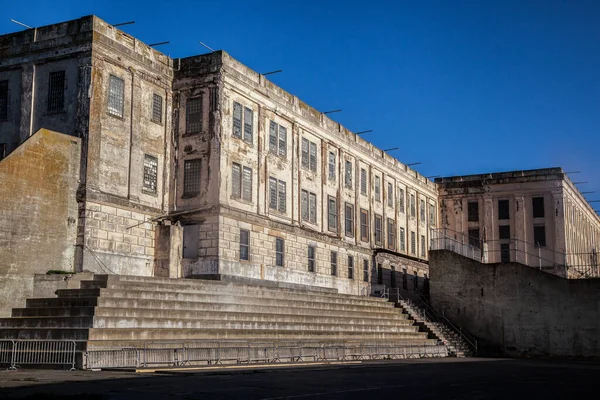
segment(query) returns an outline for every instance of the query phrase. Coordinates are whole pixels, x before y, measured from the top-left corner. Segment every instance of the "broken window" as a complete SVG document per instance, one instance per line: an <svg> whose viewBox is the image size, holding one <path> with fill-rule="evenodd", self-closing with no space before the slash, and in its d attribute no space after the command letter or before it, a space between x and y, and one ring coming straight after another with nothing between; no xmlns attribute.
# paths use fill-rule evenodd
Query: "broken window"
<svg viewBox="0 0 600 400"><path fill-rule="evenodd" d="M331 271L331 275L333 276L337 276L337 252L333 251L331 251L330 257Z"/></svg>
<svg viewBox="0 0 600 400"><path fill-rule="evenodd" d="M399 231L400 249L402 252L406 251L405 233L405 229L402 227L400 227Z"/></svg>
<svg viewBox="0 0 600 400"><path fill-rule="evenodd" d="M382 244L382 218L381 216L376 214L375 217L375 226L374 230L375 238L375 244L380 245Z"/></svg>
<svg viewBox="0 0 600 400"><path fill-rule="evenodd" d="M387 195L387 202L389 207L393 207L394 205L393 195L394 193L393 188L393 184L389 182L388 181L387 190L388 188Z"/></svg>
<svg viewBox="0 0 600 400"><path fill-rule="evenodd" d="M192 160L184 160L184 181L183 196L187 197L199 195L200 191L200 167L201 159L194 159Z"/></svg>
<svg viewBox="0 0 600 400"><path fill-rule="evenodd" d="M540 247L546 247L546 234L545 225L536 225L538 224L534 225L534 242L535 246Z"/></svg>
<svg viewBox="0 0 600 400"><path fill-rule="evenodd" d="M479 206L478 202L468 202L468 221L471 222L478 222L479 220Z"/></svg>
<svg viewBox="0 0 600 400"><path fill-rule="evenodd" d="M285 157L287 152L287 129L273 121L270 121L269 144L269 152L272 154L277 155L281 157Z"/></svg>
<svg viewBox="0 0 600 400"><path fill-rule="evenodd" d="M350 203L345 203L345 232L346 236L353 237L354 235L354 207L355 206Z"/></svg>
<svg viewBox="0 0 600 400"><path fill-rule="evenodd" d="M152 114L151 121L157 123L161 124L162 122L163 97L158 94L154 93L153 95L152 108Z"/></svg>
<svg viewBox="0 0 600 400"><path fill-rule="evenodd" d="M276 266L281 267L285 266L284 265L284 239L280 238L276 238Z"/></svg>
<svg viewBox="0 0 600 400"><path fill-rule="evenodd" d="M328 166L329 172L329 180L334 181L336 180L336 158L335 153L331 152L329 152Z"/></svg>
<svg viewBox="0 0 600 400"><path fill-rule="evenodd" d="M252 201L252 169L248 167L239 165L238 163L232 163L232 197L239 199L242 199L246 201Z"/></svg>
<svg viewBox="0 0 600 400"><path fill-rule="evenodd" d="M388 249L393 250L395 250L395 242L396 238L395 233L395 223L393 219L389 218L388 218L387 222L388 238Z"/></svg>
<svg viewBox="0 0 600 400"><path fill-rule="evenodd" d="M124 113L124 81L120 78L110 74L109 82L108 105L108 113L115 116L122 118Z"/></svg>
<svg viewBox="0 0 600 400"><path fill-rule="evenodd" d="M375 174L374 189L375 200L379 202L381 201L381 189L380 178L377 174L376 176Z"/></svg>
<svg viewBox="0 0 600 400"><path fill-rule="evenodd" d="M365 242L369 240L369 213L366 209L361 209L360 211L361 233L361 240Z"/></svg>
<svg viewBox="0 0 600 400"><path fill-rule="evenodd" d="M0 121L4 121L8 119L8 80L4 80L0 81Z"/></svg>
<svg viewBox="0 0 600 400"><path fill-rule="evenodd" d="M354 279L354 259L352 255L348 255L348 279Z"/></svg>
<svg viewBox="0 0 600 400"><path fill-rule="evenodd" d="M145 154L144 158L143 181L143 189L152 193L156 193L157 189L157 177L158 161L157 157L151 155Z"/></svg>
<svg viewBox="0 0 600 400"><path fill-rule="evenodd" d="M361 193L362 195L366 195L367 193L367 184L368 186L367 179L367 174L365 169L363 168L361 168Z"/></svg>
<svg viewBox="0 0 600 400"><path fill-rule="evenodd" d="M352 162L350 161L346 161L345 164L345 187L350 188L352 188Z"/></svg>
<svg viewBox="0 0 600 400"><path fill-rule="evenodd" d="M498 219L501 220L505 220L509 219L510 216L509 211L509 200L499 200L498 203Z"/></svg>
<svg viewBox="0 0 600 400"><path fill-rule="evenodd" d="M277 179L273 177L269 177L269 207L282 213L286 213L286 182Z"/></svg>
<svg viewBox="0 0 600 400"><path fill-rule="evenodd" d="M337 219L338 213L337 206L337 202L336 198L329 196L328 199L328 230L331 231L336 232L337 230Z"/></svg>
<svg viewBox="0 0 600 400"><path fill-rule="evenodd" d="M308 271L311 272L315 272L315 247L313 246L308 246Z"/></svg>
<svg viewBox="0 0 600 400"><path fill-rule="evenodd" d="M542 197L533 197L532 199L533 213L533 218L542 218L545 216L544 209L544 198Z"/></svg>
<svg viewBox="0 0 600 400"><path fill-rule="evenodd" d="M249 260L249 253L250 238L249 231L244 229L240 229L240 260Z"/></svg>
<svg viewBox="0 0 600 400"><path fill-rule="evenodd" d="M398 202L399 210L402 214L403 213L405 212L405 193L404 189L400 188L399 191Z"/></svg>
<svg viewBox="0 0 600 400"><path fill-rule="evenodd" d="M203 106L202 101L202 97L196 97L187 99L186 106L186 133L189 134L200 133L202 130L203 121L202 119L203 115L202 110Z"/></svg>
<svg viewBox="0 0 600 400"><path fill-rule="evenodd" d="M64 111L64 104L65 82L65 71L60 71L50 72L49 77L48 93L47 104L47 112L59 112Z"/></svg>

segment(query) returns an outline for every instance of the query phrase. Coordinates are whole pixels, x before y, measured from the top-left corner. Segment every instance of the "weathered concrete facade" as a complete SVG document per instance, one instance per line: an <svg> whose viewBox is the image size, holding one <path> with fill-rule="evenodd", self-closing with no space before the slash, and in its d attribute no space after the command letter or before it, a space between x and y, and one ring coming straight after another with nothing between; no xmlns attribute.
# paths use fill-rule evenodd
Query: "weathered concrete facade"
<svg viewBox="0 0 600 400"><path fill-rule="evenodd" d="M515 261L529 266L547 269L562 276L577 277L599 276L596 241L600 232L600 218L560 167L535 170L473 175L458 177L437 178L436 182L439 186L441 214L441 227L484 249L485 262Z"/></svg>

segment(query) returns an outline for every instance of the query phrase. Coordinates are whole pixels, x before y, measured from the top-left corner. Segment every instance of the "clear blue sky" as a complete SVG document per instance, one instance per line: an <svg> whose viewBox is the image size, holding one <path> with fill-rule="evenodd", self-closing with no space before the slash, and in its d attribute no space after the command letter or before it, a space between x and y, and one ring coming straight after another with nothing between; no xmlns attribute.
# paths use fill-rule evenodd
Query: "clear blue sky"
<svg viewBox="0 0 600 400"><path fill-rule="evenodd" d="M576 181L590 181L581 190L599 190L589 199L600 198L600 21L600 1L594 1L365 1L176 1L4 1L0 23L0 34L21 29L8 21L11 17L35 27L93 14L113 23L135 20L136 24L122 29L147 43L171 41L160 49L172 57L183 57L205 52L197 42L201 40L216 49L223 49L248 66L260 72L283 69L283 73L271 76L272 81L320 110L344 109L332 117L353 131L373 129L365 138L382 148L401 147L393 155L405 163L422 161L416 169L425 175L457 175L507 170L562 166L568 171L581 170L581 174L571 176Z"/></svg>

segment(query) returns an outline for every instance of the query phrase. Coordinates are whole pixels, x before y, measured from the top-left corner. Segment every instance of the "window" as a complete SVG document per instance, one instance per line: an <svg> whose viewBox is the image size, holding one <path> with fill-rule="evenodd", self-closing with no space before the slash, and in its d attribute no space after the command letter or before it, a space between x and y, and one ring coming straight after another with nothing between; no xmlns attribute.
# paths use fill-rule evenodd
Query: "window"
<svg viewBox="0 0 600 400"><path fill-rule="evenodd" d="M144 157L143 182L143 189L152 193L156 193L157 189L157 177L158 159L155 157L147 154L146 153Z"/></svg>
<svg viewBox="0 0 600 400"><path fill-rule="evenodd" d="M47 112L60 112L64 110L64 103L65 81L65 70L52 72L49 75L48 95L47 102Z"/></svg>
<svg viewBox="0 0 600 400"><path fill-rule="evenodd" d="M253 110L247 107L242 107L241 103L233 102L233 136L243 139L246 142L252 144L253 140Z"/></svg>
<svg viewBox="0 0 600 400"><path fill-rule="evenodd" d="M402 252L406 251L405 232L405 230L402 226L399 230L400 249Z"/></svg>
<svg viewBox="0 0 600 400"><path fill-rule="evenodd" d="M479 229L469 229L468 232L468 237L469 245L478 248L480 247L480 233Z"/></svg>
<svg viewBox="0 0 600 400"><path fill-rule="evenodd" d="M387 200L389 208L394 206L393 194L394 194L393 188L393 184L388 182Z"/></svg>
<svg viewBox="0 0 600 400"><path fill-rule="evenodd" d="M348 279L354 279L354 260L353 256L349 255L348 256Z"/></svg>
<svg viewBox="0 0 600 400"><path fill-rule="evenodd" d="M337 252L333 251L332 250L330 255L331 271L331 275L333 276L337 276Z"/></svg>
<svg viewBox="0 0 600 400"><path fill-rule="evenodd" d="M544 209L544 198L542 197L534 197L533 199L532 197L533 214L533 218L542 218L545 216Z"/></svg>
<svg viewBox="0 0 600 400"><path fill-rule="evenodd" d="M346 161L345 164L345 187L350 188L352 188L352 168L353 166L351 161Z"/></svg>
<svg viewBox="0 0 600 400"><path fill-rule="evenodd" d="M425 209L425 202L424 200L420 200L420 218L422 223L425 223L426 216Z"/></svg>
<svg viewBox="0 0 600 400"><path fill-rule="evenodd" d="M501 262L503 263L510 262L510 244L505 243L507 244L502 244L500 245L501 257Z"/></svg>
<svg viewBox="0 0 600 400"><path fill-rule="evenodd" d="M416 253L416 235L414 231L411 231L411 254L415 255Z"/></svg>
<svg viewBox="0 0 600 400"><path fill-rule="evenodd" d="M305 190L302 190L301 195L301 203L302 220L307 221L311 223L316 224L316 194L309 192Z"/></svg>
<svg viewBox="0 0 600 400"><path fill-rule="evenodd" d="M534 225L534 242L535 246L540 247L546 247L546 236L545 225Z"/></svg>
<svg viewBox="0 0 600 400"><path fill-rule="evenodd" d="M151 121L157 123L161 124L162 122L162 112L163 100L162 96L159 95L155 93L153 94L152 109L152 114Z"/></svg>
<svg viewBox="0 0 600 400"><path fill-rule="evenodd" d="M316 143L312 142L305 138L302 138L302 160L301 162L302 168L312 170L310 171L317 172L317 148Z"/></svg>
<svg viewBox="0 0 600 400"><path fill-rule="evenodd" d="M405 212L405 194L404 189L399 189L398 203L400 212L403 213Z"/></svg>
<svg viewBox="0 0 600 400"><path fill-rule="evenodd" d="M337 216L338 212L337 207L337 200L333 197L329 196L328 199L328 230L330 231L337 232Z"/></svg>
<svg viewBox="0 0 600 400"><path fill-rule="evenodd" d="M414 271L413 282L413 286L415 291L419 290L418 289L418 275L417 271Z"/></svg>
<svg viewBox="0 0 600 400"><path fill-rule="evenodd" d="M355 206L350 203L345 203L345 232L346 236L353 237L354 237L354 207Z"/></svg>
<svg viewBox="0 0 600 400"><path fill-rule="evenodd" d="M331 152L329 152L328 165L328 169L329 173L328 174L329 180L334 181L336 180L336 158L335 153Z"/></svg>
<svg viewBox="0 0 600 400"><path fill-rule="evenodd" d="M374 188L375 200L379 202L381 201L381 190L380 177L376 175L375 178L374 184Z"/></svg>
<svg viewBox="0 0 600 400"><path fill-rule="evenodd" d="M246 201L252 201L252 169L248 167L235 163L232 163L232 198L242 199Z"/></svg>
<svg viewBox="0 0 600 400"><path fill-rule="evenodd" d="M275 263L276 261L276 266L281 267L285 266L284 265L284 239L280 238L276 238L276 246L275 250L276 254L276 258Z"/></svg>
<svg viewBox="0 0 600 400"><path fill-rule="evenodd" d="M287 129L271 120L270 122L269 145L269 153L280 156L285 158L287 153Z"/></svg>
<svg viewBox="0 0 600 400"><path fill-rule="evenodd" d="M468 202L468 221L471 222L478 222L479 220L479 209L478 202Z"/></svg>
<svg viewBox="0 0 600 400"><path fill-rule="evenodd" d="M202 130L202 123L203 125L202 116L202 97L193 98L187 99L186 108L186 133L189 134L200 133Z"/></svg>
<svg viewBox="0 0 600 400"><path fill-rule="evenodd" d="M395 243L396 239L395 230L395 224L393 219L389 218L387 220L388 246L388 249L393 250L395 249Z"/></svg>
<svg viewBox="0 0 600 400"><path fill-rule="evenodd" d="M360 171L361 173L361 184L360 182L361 188L361 194L363 195L367 195L367 174L365 169L363 168L362 167Z"/></svg>
<svg viewBox="0 0 600 400"><path fill-rule="evenodd" d="M367 210L363 209L360 210L361 234L361 240L365 242L369 240L369 214Z"/></svg>
<svg viewBox="0 0 600 400"><path fill-rule="evenodd" d="M403 268L402 281L402 288L406 290L408 289L407 280L407 269L405 268Z"/></svg>
<svg viewBox="0 0 600 400"><path fill-rule="evenodd" d="M363 281L368 282L369 280L369 261L365 259L364 261L363 259Z"/></svg>
<svg viewBox="0 0 600 400"><path fill-rule="evenodd" d="M509 200L499 200L498 203L498 219L501 220L505 220L509 219Z"/></svg>
<svg viewBox="0 0 600 400"><path fill-rule="evenodd" d="M109 79L108 107L108 113L114 116L121 117L122 119L124 112L124 80L113 75L111 75Z"/></svg>
<svg viewBox="0 0 600 400"><path fill-rule="evenodd" d="M8 119L8 80L4 80L0 81L0 121L3 121Z"/></svg>
<svg viewBox="0 0 600 400"><path fill-rule="evenodd" d="M282 213L286 213L286 182L277 179L273 177L269 177L269 207L270 209L278 211Z"/></svg>
<svg viewBox="0 0 600 400"><path fill-rule="evenodd" d="M201 159L195 159L191 160L184 160L184 174L183 195L184 197L195 196L200 193L200 167Z"/></svg>
<svg viewBox="0 0 600 400"><path fill-rule="evenodd" d="M240 260L249 260L249 252L250 238L249 232L248 230L240 229Z"/></svg>
<svg viewBox="0 0 600 400"><path fill-rule="evenodd" d="M499 226L499 239L510 239L510 227L509 225L505 225L503 226Z"/></svg>
<svg viewBox="0 0 600 400"><path fill-rule="evenodd" d="M383 268L381 263L378 263L377 266L377 282L379 285L383 284Z"/></svg>
<svg viewBox="0 0 600 400"><path fill-rule="evenodd" d="M375 244L377 245L381 245L382 243L382 218L381 216L376 214L375 217L375 226L374 230L375 238Z"/></svg>
<svg viewBox="0 0 600 400"><path fill-rule="evenodd" d="M315 272L315 247L313 246L308 246L308 271L311 272Z"/></svg>
<svg viewBox="0 0 600 400"><path fill-rule="evenodd" d="M421 247L421 257L425 257L426 255L426 245L425 236L423 235L421 235L421 243L420 241Z"/></svg>
<svg viewBox="0 0 600 400"><path fill-rule="evenodd" d="M430 225L435 225L436 217L436 211L435 204L430 204L429 207L429 221Z"/></svg>
<svg viewBox="0 0 600 400"><path fill-rule="evenodd" d="M416 195L412 194L410 196L410 213L411 217L415 217L416 215L416 207L415 196Z"/></svg>

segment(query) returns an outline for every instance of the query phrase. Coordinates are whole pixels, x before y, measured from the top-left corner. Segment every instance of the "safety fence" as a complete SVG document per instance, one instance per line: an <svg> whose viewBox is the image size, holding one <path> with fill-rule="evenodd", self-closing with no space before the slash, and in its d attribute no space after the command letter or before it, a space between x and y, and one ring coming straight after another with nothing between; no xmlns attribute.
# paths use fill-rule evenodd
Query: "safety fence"
<svg viewBox="0 0 600 400"><path fill-rule="evenodd" d="M335 343L299 342L274 342L228 341L213 342L192 341L188 342L148 342L143 347L90 349L85 354L85 369L160 367L231 364L256 364L343 361L437 357L445 357L449 354L445 345L412 345L388 343L384 342L378 343L345 342Z"/></svg>
<svg viewBox="0 0 600 400"><path fill-rule="evenodd" d="M7 366L9 370L15 370L23 365L61 365L70 366L71 370L75 370L76 356L76 345L75 341L63 340L0 340L0 364Z"/></svg>

